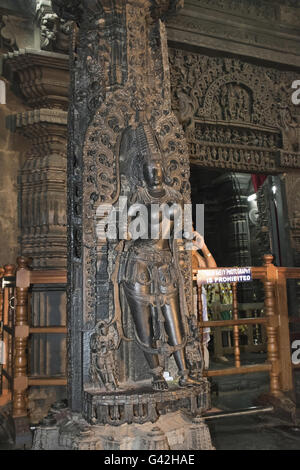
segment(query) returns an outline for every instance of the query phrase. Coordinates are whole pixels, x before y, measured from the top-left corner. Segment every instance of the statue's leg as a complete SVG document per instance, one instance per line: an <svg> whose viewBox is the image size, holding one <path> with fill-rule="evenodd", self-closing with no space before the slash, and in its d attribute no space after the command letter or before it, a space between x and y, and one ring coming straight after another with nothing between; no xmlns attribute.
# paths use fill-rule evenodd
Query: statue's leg
<svg viewBox="0 0 300 470"><path fill-rule="evenodd" d="M162 311L165 319L165 329L168 336L168 341L171 346L176 346L181 345L184 341L184 326L182 318L180 314L179 296L177 295L170 296L168 302L162 307ZM200 382L189 377L189 371L187 367L185 355L183 347L173 353L173 354L178 370L180 376L179 383L180 386L191 386L198 385Z"/></svg>
<svg viewBox="0 0 300 470"><path fill-rule="evenodd" d="M143 344L150 348L155 348L156 346L154 339L153 340L154 334L152 322L152 306L146 302L140 301L132 296L132 290L129 296L125 289L126 298L129 305L131 314L133 319L138 337ZM147 362L150 368L150 371L153 377L152 382L153 389L158 390L165 390L169 388L163 376L163 369L159 363L159 358L158 354L153 354L143 351Z"/></svg>

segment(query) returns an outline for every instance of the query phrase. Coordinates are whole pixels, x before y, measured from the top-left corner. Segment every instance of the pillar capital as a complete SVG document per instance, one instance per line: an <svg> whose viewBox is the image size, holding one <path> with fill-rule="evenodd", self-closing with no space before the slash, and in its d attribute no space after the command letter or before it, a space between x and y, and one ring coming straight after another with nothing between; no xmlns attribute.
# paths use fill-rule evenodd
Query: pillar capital
<svg viewBox="0 0 300 470"><path fill-rule="evenodd" d="M15 74L24 100L26 104L34 108L40 107L47 108L57 108L67 110L68 104L69 70L68 55L45 51L39 51L31 49L25 49L4 55L4 68L5 74L8 78L11 74Z"/></svg>

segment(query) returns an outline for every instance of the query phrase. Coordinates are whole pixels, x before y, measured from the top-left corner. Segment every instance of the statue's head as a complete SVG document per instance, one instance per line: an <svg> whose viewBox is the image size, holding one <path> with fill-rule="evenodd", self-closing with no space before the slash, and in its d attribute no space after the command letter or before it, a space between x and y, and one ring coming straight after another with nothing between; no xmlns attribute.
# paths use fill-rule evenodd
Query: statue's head
<svg viewBox="0 0 300 470"><path fill-rule="evenodd" d="M143 171L144 181L147 187L151 189L158 190L162 188L164 180L163 170L161 162L158 160L150 160L143 163Z"/></svg>
<svg viewBox="0 0 300 470"><path fill-rule="evenodd" d="M163 160L163 154L158 140L153 130L148 122L142 122L135 128L130 127L125 130L122 137L120 148L120 165L122 170L127 174L129 179L137 186L146 186L150 189L158 190L162 188L164 183L169 184Z"/></svg>

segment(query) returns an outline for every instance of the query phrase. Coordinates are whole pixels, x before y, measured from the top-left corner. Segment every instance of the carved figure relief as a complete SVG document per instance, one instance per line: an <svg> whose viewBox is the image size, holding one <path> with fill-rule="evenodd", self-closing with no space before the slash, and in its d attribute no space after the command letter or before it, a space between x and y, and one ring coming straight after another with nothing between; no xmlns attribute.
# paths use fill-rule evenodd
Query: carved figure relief
<svg viewBox="0 0 300 470"><path fill-rule="evenodd" d="M185 355L185 348L188 337L187 309L185 296L184 281L179 264L178 253L180 245L174 224L177 216L174 211L182 210L184 199L181 193L170 185L170 180L167 169L163 167L163 155L153 131L148 123L140 123L135 129L129 128L123 135L120 148L120 160L123 166L127 166L130 183L130 204L144 204L150 214L149 224L137 239L128 241L125 247L126 255L123 261L124 265L124 276L121 280L135 325L135 338L139 346L143 350L153 378L152 385L155 390L164 390L168 387L163 375L165 358L173 354L180 374L179 386L198 384L197 379L190 376ZM167 227L162 225L162 220L151 213L151 204L165 204L168 208L169 223ZM133 147L135 152L131 161L127 159ZM154 231L159 236L153 239L147 237ZM170 231L171 239L166 238L164 230ZM198 366L202 363L200 358Z"/></svg>
<svg viewBox="0 0 300 470"><path fill-rule="evenodd" d="M191 379L183 349L187 341L192 342L194 333L189 330L189 318L192 313L192 284L190 255L184 248L177 253L173 246L158 247L141 251L138 241L131 243L117 238L108 240L97 237L97 226L105 225L103 212L108 205L116 211L120 195L127 195L130 201L135 196L145 201L150 194L146 184L141 186L146 174L134 184L125 171L121 148L124 135L130 136L126 161L133 170L131 176L140 169L139 156L145 143L147 150L144 156L148 162L159 161L153 156L157 155L167 177L163 184L163 193L156 201L184 201L190 198L188 149L183 132L171 108L167 44L164 24L158 17L177 7L180 2L166 1L151 6L143 0L137 4L121 0L117 2L95 0L70 2L54 0L53 5L56 14L63 15L65 19L75 19L78 25L73 34L72 75L73 99L70 112L69 165L69 202L72 209L69 215L70 286L69 299L71 326L69 381L73 406L80 408L80 394L78 389L83 382L85 390L90 390L91 385L111 392L120 385L118 375L119 345L134 339L141 349L150 347L152 351L145 351L153 372L153 387L162 391L167 387L162 377L164 359L171 354L177 356L183 386L193 383L198 386L202 373L200 359L197 364L198 372ZM126 338L123 323L123 303L124 299L131 308L137 334L132 338ZM151 331L145 336L145 330L137 323L136 309L141 313L146 323L151 321ZM149 292L144 292L144 298L140 298L135 290L139 287L153 290L151 303L148 297ZM136 264L139 272L131 273L133 266L132 258L147 257ZM86 370L78 370L75 364L82 361L81 349ZM134 279L134 301L131 296L129 283ZM117 339L108 341L114 330ZM82 350L78 345L83 340ZM141 137L144 131L147 138Z"/></svg>
<svg viewBox="0 0 300 470"><path fill-rule="evenodd" d="M91 336L90 344L92 357L91 360L90 373L92 377L92 381L95 383L99 383L108 390L115 390L118 386L118 375L116 359L116 350L118 349L119 343L118 333L113 325L109 325L101 321L96 326L95 331Z"/></svg>
<svg viewBox="0 0 300 470"><path fill-rule="evenodd" d="M299 160L299 129L298 118L294 115L291 99L291 84L296 77L294 72L282 71L262 66L254 65L238 59L211 57L200 54L171 49L170 54L172 94L172 105L186 130L193 162L203 166L260 172L280 172L285 167L297 167Z"/></svg>
<svg viewBox="0 0 300 470"><path fill-rule="evenodd" d="M215 104L216 114L219 120L230 121L246 121L251 122L252 118L252 96L251 91L247 90L247 88L241 86L235 83L229 83L222 86L219 93L215 98Z"/></svg>

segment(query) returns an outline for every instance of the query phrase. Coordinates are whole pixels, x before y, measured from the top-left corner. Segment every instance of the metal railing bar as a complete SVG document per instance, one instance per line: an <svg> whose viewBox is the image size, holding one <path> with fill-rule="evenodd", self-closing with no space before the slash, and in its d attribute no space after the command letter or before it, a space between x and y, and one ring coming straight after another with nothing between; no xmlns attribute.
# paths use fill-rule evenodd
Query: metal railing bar
<svg viewBox="0 0 300 470"><path fill-rule="evenodd" d="M259 406L257 407L253 407L231 411L224 411L213 413L209 413L207 414L202 416L205 420L222 418L240 416L247 415L251 415L261 413L265 413L274 411L274 407L273 406L269 406L263 407L264 406Z"/></svg>
<svg viewBox="0 0 300 470"><path fill-rule="evenodd" d="M265 363L263 364L259 364L247 366L244 366L229 368L214 370L205 370L204 372L204 376L211 377L224 376L233 375L244 374L260 372L270 371L272 369L272 365L269 363Z"/></svg>
<svg viewBox="0 0 300 470"><path fill-rule="evenodd" d="M199 327L205 328L206 327L223 327L239 325L245 325L262 324L266 324L267 322L267 318L263 317L259 317L257 318L251 318L232 320L223 320L209 321L199 322Z"/></svg>

